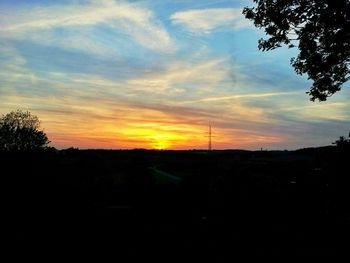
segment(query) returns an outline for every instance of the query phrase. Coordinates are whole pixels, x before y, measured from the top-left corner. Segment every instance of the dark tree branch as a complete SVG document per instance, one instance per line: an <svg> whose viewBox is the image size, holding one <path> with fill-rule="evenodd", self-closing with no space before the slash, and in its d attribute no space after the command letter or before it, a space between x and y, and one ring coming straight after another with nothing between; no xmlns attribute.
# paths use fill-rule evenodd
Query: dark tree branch
<svg viewBox="0 0 350 263"><path fill-rule="evenodd" d="M297 74L307 74L309 79L314 82L308 93L311 97L312 101L317 100L324 101L335 93L341 90L342 85L349 80L350 42L350 0L281 0L277 1L267 0L253 0L257 4L254 8L245 7L243 13L247 19L253 20L256 27L265 29L265 31L271 38L259 40L258 47L263 51L272 50L287 44L289 48L298 47L299 51L299 55L290 61Z"/></svg>

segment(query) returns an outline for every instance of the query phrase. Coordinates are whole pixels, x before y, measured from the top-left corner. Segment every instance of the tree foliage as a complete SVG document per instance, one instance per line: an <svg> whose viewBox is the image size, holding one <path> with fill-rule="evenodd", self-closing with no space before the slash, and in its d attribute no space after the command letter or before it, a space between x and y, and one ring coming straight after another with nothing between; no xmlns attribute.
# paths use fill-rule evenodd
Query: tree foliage
<svg viewBox="0 0 350 263"><path fill-rule="evenodd" d="M48 139L46 134L41 130L39 130L40 126L40 122L37 116L31 115L29 111L24 112L20 110L16 110L2 116L0 120L0 150L15 151L24 151L47 148L50 142Z"/></svg>
<svg viewBox="0 0 350 263"><path fill-rule="evenodd" d="M296 58L292 58L291 63L297 73L301 75L306 73L310 79L314 82L308 93L313 101L317 100L324 101L335 93L340 90L342 86L349 78L350 71L349 67L350 61L350 0L254 0L256 7L248 7L244 8L243 14L249 19L254 21L255 26L259 28L264 28L266 33L270 37L267 39L260 39L258 46L260 50L267 51L280 47L284 44L291 48L298 47L299 53Z"/></svg>
<svg viewBox="0 0 350 263"><path fill-rule="evenodd" d="M341 137L336 141L335 140L334 144L339 147L346 148L344 147L350 148L350 132L349 134L349 139L347 139L343 136L339 136Z"/></svg>

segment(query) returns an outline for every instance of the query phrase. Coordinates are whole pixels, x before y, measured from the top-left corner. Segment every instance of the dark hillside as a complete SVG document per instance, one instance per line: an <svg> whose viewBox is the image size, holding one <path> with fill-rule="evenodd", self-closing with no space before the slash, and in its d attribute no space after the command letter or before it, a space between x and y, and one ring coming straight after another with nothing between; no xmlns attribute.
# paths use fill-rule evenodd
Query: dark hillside
<svg viewBox="0 0 350 263"><path fill-rule="evenodd" d="M294 151L211 151L157 151L135 150L128 151L80 150L71 149L67 150L25 154L1 153L2 176L5 188L6 204L9 208L8 229L15 248L28 249L35 254L39 248L54 252L82 249L87 253L101 249L117 252L120 257L137 258L145 256L162 256L171 254L180 259L184 257L220 259L240 255L334 255L347 245L342 241L349 235L349 178L347 174L347 154L334 146Z"/></svg>

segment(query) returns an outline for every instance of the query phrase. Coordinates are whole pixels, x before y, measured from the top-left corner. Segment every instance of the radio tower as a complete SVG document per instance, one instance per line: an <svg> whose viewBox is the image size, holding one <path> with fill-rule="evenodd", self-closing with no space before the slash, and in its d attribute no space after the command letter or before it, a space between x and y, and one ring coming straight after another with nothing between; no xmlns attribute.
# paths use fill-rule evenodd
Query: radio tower
<svg viewBox="0 0 350 263"><path fill-rule="evenodd" d="M209 125L208 138L208 151L211 151L212 149L212 136L211 125Z"/></svg>

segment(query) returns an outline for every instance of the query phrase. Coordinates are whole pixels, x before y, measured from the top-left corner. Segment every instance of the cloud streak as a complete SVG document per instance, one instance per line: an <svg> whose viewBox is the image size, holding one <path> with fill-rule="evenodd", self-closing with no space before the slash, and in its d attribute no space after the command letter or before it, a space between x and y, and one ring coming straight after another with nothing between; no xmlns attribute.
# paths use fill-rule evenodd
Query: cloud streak
<svg viewBox="0 0 350 263"><path fill-rule="evenodd" d="M133 89L144 90L154 92L160 91L161 92L178 92L180 93L184 91L183 89L188 88L190 84L192 91L199 87L216 85L225 79L226 79L229 73L229 66L226 60L218 58L209 60L192 63L189 61L175 61L163 71L159 72L152 72L139 78L127 80L127 84Z"/></svg>
<svg viewBox="0 0 350 263"><path fill-rule="evenodd" d="M210 8L206 9L195 9L177 12L172 14L170 18L173 24L182 26L187 30L193 33L204 34L209 34L217 29L222 29L237 30L249 27L251 24L243 16L241 8Z"/></svg>
<svg viewBox="0 0 350 263"><path fill-rule="evenodd" d="M227 96L217 97L210 97L197 100L185 101L182 103L186 104L190 103L209 102L223 101L230 100L242 99L259 98L271 97L280 96L293 95L300 94L297 92L275 92L273 93L266 93L240 94Z"/></svg>
<svg viewBox="0 0 350 263"><path fill-rule="evenodd" d="M1 26L0 33L2 37L16 39L25 39L50 45L65 46L76 49L96 51L105 47L102 42L94 41L94 32L90 30L98 26L104 27L116 32L123 34L145 48L162 52L174 52L175 45L169 34L160 21L156 19L152 11L138 5L129 3L122 1L104 0L102 1L89 1L84 4L72 4L67 6L59 5L26 9L20 9L10 12L8 15L4 12L0 21Z"/></svg>

